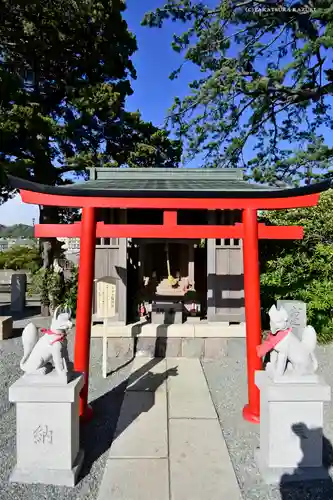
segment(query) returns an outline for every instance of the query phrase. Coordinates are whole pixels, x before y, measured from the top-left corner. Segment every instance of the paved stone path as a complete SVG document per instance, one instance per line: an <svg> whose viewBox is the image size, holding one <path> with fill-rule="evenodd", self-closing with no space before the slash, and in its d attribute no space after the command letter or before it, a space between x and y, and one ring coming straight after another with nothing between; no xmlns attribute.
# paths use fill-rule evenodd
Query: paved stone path
<svg viewBox="0 0 333 500"><path fill-rule="evenodd" d="M201 365L198 359L171 358L163 359L138 358L135 359L118 421L114 439L111 446L97 500L191 500L219 500L223 499L238 500L242 498L239 487Z"/></svg>

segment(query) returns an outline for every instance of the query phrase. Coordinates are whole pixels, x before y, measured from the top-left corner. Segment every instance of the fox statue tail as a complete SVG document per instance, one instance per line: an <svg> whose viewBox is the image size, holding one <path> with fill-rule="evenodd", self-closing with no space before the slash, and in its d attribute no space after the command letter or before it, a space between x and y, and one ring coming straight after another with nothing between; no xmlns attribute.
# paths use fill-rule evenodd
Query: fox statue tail
<svg viewBox="0 0 333 500"><path fill-rule="evenodd" d="M38 330L36 326L32 323L29 323L24 329L22 333L22 340L23 348L24 352L23 357L20 362L20 366L23 371L24 371L24 365L28 359L32 351L37 343L39 339Z"/></svg>
<svg viewBox="0 0 333 500"><path fill-rule="evenodd" d="M309 325L304 328L302 336L302 343L310 355L312 360L314 371L316 371L318 367L318 363L316 357L314 353L317 343L317 337L316 332L313 327Z"/></svg>

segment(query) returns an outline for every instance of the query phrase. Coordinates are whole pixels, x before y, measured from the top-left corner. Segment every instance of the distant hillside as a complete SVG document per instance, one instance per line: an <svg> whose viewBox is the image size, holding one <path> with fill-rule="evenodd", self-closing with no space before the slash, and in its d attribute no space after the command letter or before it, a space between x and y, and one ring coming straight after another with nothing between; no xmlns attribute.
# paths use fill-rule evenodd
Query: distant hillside
<svg viewBox="0 0 333 500"><path fill-rule="evenodd" d="M23 224L17 224L12 226L8 226L0 225L0 238L33 238L34 234L33 226L31 226Z"/></svg>

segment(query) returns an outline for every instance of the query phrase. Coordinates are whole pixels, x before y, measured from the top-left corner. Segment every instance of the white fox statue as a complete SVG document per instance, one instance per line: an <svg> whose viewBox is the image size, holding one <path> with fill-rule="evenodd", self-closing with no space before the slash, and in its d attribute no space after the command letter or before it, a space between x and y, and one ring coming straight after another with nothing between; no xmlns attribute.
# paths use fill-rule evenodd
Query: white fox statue
<svg viewBox="0 0 333 500"><path fill-rule="evenodd" d="M29 323L24 329L22 335L22 339L24 354L20 364L21 369L27 374L38 374L45 375L54 368L58 375L64 375L68 373L67 333L72 329L71 312L68 308L61 312L60 305L54 312L50 329L41 329L43 335L39 338L38 329L33 323Z"/></svg>
<svg viewBox="0 0 333 500"><path fill-rule="evenodd" d="M269 311L270 323L271 331L267 339L261 345L257 347L257 353L259 357L263 357L270 351L270 362L266 365L266 369L269 374L275 377L279 377L287 373L298 376L307 375L312 375L318 370L318 363L315 354L315 350L317 343L317 336L313 326L305 326L300 340L294 333L289 326L289 320L287 311L282 307L278 310L274 304Z"/></svg>

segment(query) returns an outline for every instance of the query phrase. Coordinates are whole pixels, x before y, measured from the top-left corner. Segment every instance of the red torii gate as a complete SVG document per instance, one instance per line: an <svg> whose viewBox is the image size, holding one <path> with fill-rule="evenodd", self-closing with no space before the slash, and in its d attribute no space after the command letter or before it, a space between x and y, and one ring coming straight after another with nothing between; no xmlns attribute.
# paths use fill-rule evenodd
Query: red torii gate
<svg viewBox="0 0 333 500"><path fill-rule="evenodd" d="M260 283L258 249L258 239L303 239L303 228L296 226L266 226L257 222L257 210L287 209L316 206L321 193L331 187L331 179L313 185L292 189L283 189L274 191L222 192L191 193L179 191L170 198L167 191L158 192L151 190L141 193L130 191L95 190L78 188L74 185L58 187L46 186L16 178L10 176L10 181L13 187L19 189L22 201L26 203L42 205L83 208L81 222L68 225L54 224L36 224L35 229L35 236L40 238L51 237L80 237L80 253L76 331L74 362L75 370L85 373L85 384L80 395L80 416L84 420L91 418L91 409L87 403L88 395L88 388L92 300L96 238L104 237L133 238L232 238L243 239L244 281L248 387L248 403L243 410L243 417L250 422L259 422L260 404L260 394L254 382L255 371L263 367L256 353L256 347L261 341ZM163 209L163 225L115 224L106 224L96 221L96 208L149 209ZM242 210L242 222L232 226L214 225L177 225L177 213L179 209L202 210Z"/></svg>

